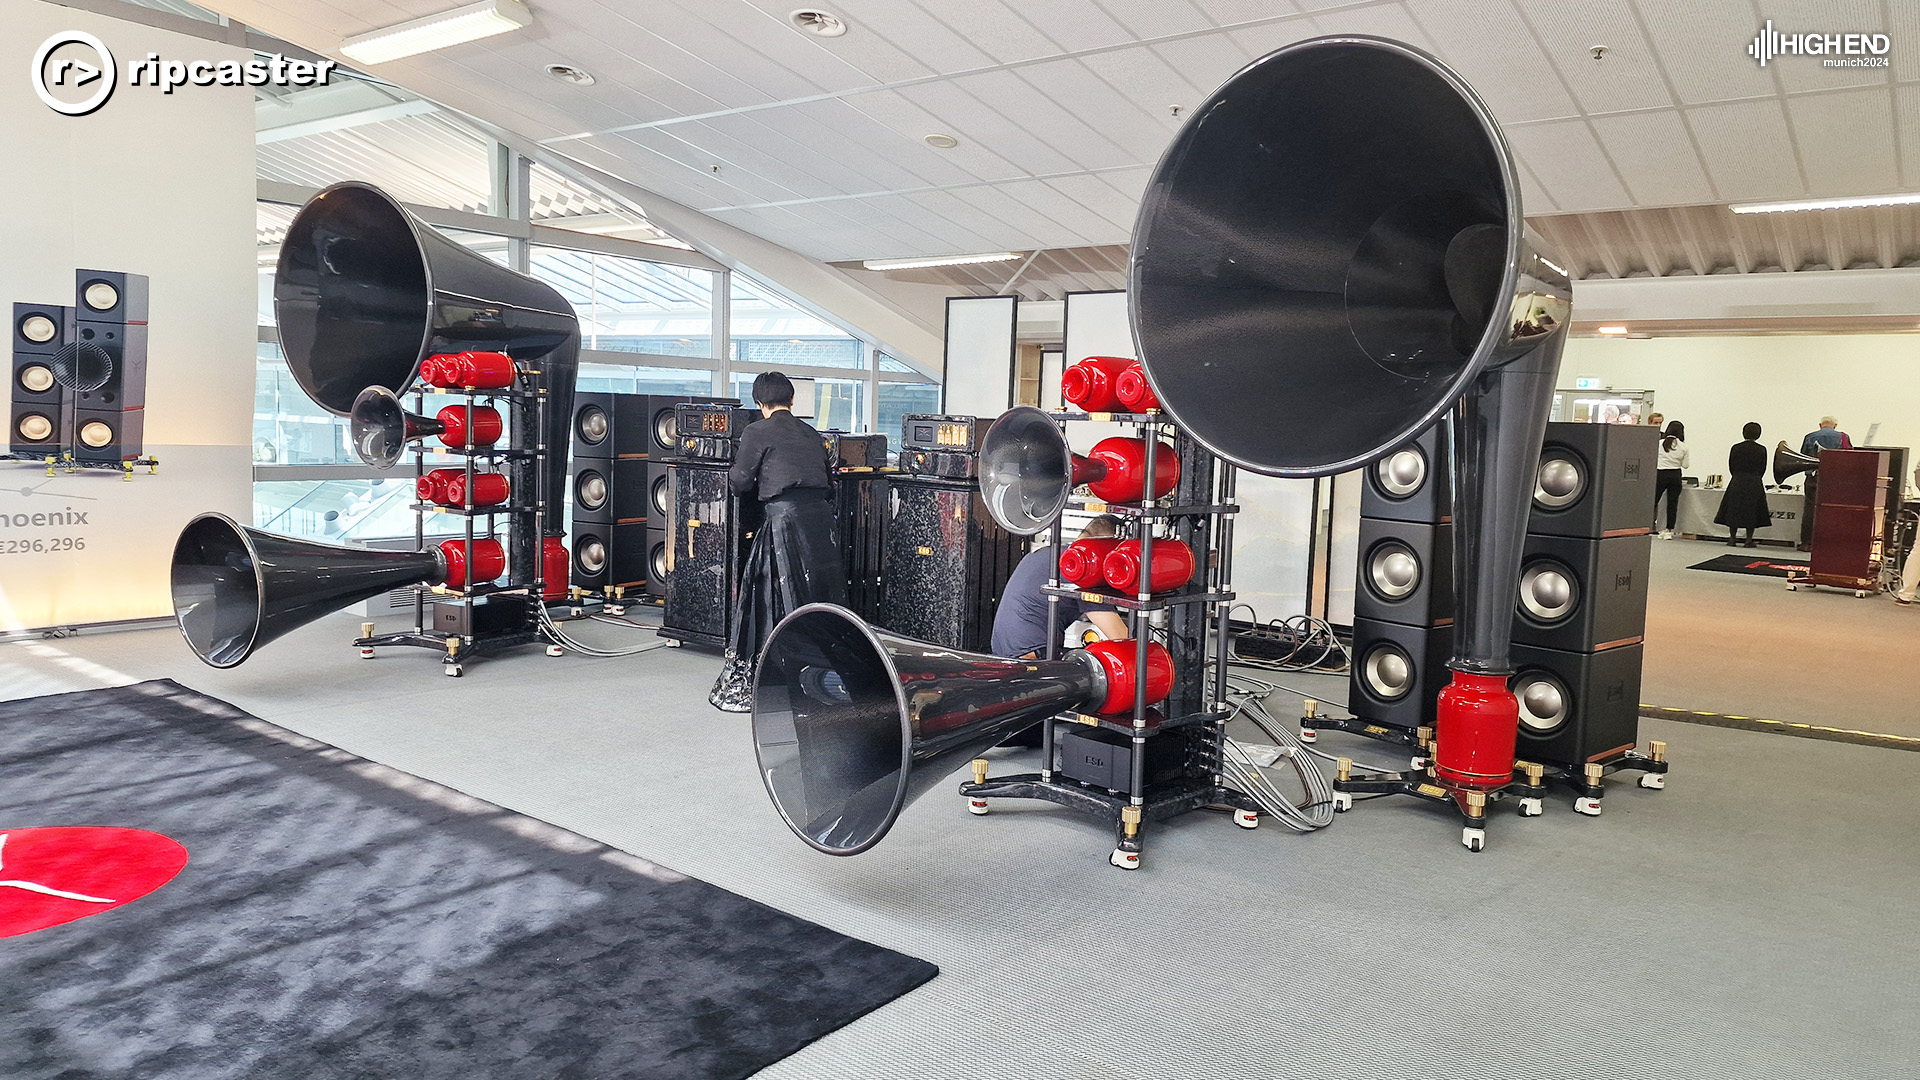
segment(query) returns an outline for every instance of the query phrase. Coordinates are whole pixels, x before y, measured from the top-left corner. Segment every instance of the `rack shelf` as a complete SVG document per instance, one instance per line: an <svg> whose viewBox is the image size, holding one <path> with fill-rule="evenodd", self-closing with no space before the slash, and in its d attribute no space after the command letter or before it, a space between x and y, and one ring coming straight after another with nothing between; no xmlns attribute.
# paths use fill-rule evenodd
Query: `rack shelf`
<svg viewBox="0 0 1920 1080"><path fill-rule="evenodd" d="M1161 519L1188 516L1237 514L1241 508L1237 504L1227 503L1200 505L1172 505L1166 506L1111 503L1088 499L1069 499L1067 507L1093 513L1108 513L1122 517L1136 519Z"/></svg>
<svg viewBox="0 0 1920 1080"><path fill-rule="evenodd" d="M1229 591L1213 591L1202 585L1192 584L1176 589L1154 594L1150 600L1142 601L1136 596L1119 593L1109 589L1083 590L1067 586L1043 585L1043 592L1048 595L1081 600L1085 602L1110 606L1125 611L1155 611L1180 606L1226 602L1234 600L1236 595Z"/></svg>

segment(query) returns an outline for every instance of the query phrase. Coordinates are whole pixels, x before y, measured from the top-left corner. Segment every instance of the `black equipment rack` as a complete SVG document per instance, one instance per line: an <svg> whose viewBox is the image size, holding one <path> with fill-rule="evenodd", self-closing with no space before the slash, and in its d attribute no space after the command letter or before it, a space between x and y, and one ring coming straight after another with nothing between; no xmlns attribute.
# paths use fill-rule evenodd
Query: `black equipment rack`
<svg viewBox="0 0 1920 1080"><path fill-rule="evenodd" d="M1049 414L1063 429L1071 422L1115 422L1132 425L1145 441L1144 476L1154 477L1161 436L1171 434L1181 467L1179 481L1170 495L1154 500L1150 488L1140 504L1113 504L1074 499L1069 507L1126 518L1134 524L1141 544L1141 591L1132 596L1063 586L1055 575L1043 590L1052 599L1077 597L1115 607L1127 616L1137 648L1135 698L1130 715L1059 714L1043 721L1041 772L992 777L986 759L973 761L973 779L959 788L974 814L986 814L991 798L1039 799L1090 814L1114 827L1116 842L1108 861L1124 870L1139 868L1146 824L1207 806L1228 806L1241 828L1257 827L1259 806L1251 797L1226 785L1222 773L1226 724L1230 718L1224 662L1207 672L1208 637L1212 636L1217 657L1227 656L1228 615L1233 597L1231 579L1236 470L1176 429L1163 414L1081 413L1060 411ZM1055 766L1056 735L1062 724L1084 724L1131 738L1131 780L1125 792L1099 787L1064 776ZM1149 592L1154 523L1163 523L1196 553L1196 580L1185 587L1157 594ZM1159 632L1175 663L1174 690L1159 709L1145 702L1148 645ZM1146 777L1147 741L1153 738L1184 739L1186 765L1179 776L1149 784ZM1059 658L1062 633L1057 604L1049 602L1046 659ZM1054 575L1063 546L1063 521L1057 517L1049 532ZM1167 613L1165 632L1154 629L1152 616Z"/></svg>

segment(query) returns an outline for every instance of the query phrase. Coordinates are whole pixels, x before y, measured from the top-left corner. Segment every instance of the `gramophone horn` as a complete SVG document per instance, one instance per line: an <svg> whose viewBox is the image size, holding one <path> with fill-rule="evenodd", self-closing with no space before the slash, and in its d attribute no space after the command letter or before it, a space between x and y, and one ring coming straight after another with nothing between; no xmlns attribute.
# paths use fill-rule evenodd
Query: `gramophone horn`
<svg viewBox="0 0 1920 1080"><path fill-rule="evenodd" d="M1366 464L1406 442L1455 407L1455 569L1459 584L1454 687L1442 694L1438 762L1441 775L1462 784L1491 785L1509 780L1518 710L1503 681L1509 672L1509 626L1529 500L1571 303L1571 284L1525 227L1516 166L1493 115L1458 75L1430 55L1401 43L1366 37L1328 37L1284 47L1236 73L1191 115L1149 180L1131 246L1129 305L1141 366L1163 411L1219 457L1263 474L1301 477L1340 473Z"/></svg>
<svg viewBox="0 0 1920 1080"><path fill-rule="evenodd" d="M815 849L835 855L857 855L881 840L905 806L963 763L1018 730L1063 709L1113 710L1134 704L1135 642L1099 642L1057 660L1011 660L915 641L868 626L850 611L833 605L811 604L789 613L770 634L757 670L752 728L761 775L777 809L793 831ZM1149 651L1146 700L1156 704L1171 690L1172 658L1157 642Z"/></svg>
<svg viewBox="0 0 1920 1080"><path fill-rule="evenodd" d="M1029 406L1018 406L997 418L982 440L978 457L982 497L994 519L1010 531L1029 536L1049 526L1065 506L1073 488L1088 484L1097 498L1109 502L1139 501L1145 491L1145 439L1118 437L1105 439L1094 447L1091 456L1074 455L1057 425L1046 413ZM1173 446L1162 442L1155 452L1154 498L1164 494L1179 482L1179 459Z"/></svg>
<svg viewBox="0 0 1920 1080"><path fill-rule="evenodd" d="M1819 466L1818 455L1810 456L1801 454L1791 449L1785 441L1780 441L1777 445L1771 461L1775 484L1784 484L1791 478L1803 472L1811 472L1817 470Z"/></svg>
<svg viewBox="0 0 1920 1080"><path fill-rule="evenodd" d="M259 647L323 615L387 591L424 582L441 582L448 577L448 560L441 550L386 551L318 543L247 528L223 515L209 512L190 521L177 541L171 564L171 595L178 624L191 649L210 666L224 668L239 665Z"/></svg>
<svg viewBox="0 0 1920 1080"><path fill-rule="evenodd" d="M350 441L361 461L379 468L391 468L405 452L408 442L444 433L445 425L438 420L407 412L397 397L386 386L369 386L357 396L350 414Z"/></svg>

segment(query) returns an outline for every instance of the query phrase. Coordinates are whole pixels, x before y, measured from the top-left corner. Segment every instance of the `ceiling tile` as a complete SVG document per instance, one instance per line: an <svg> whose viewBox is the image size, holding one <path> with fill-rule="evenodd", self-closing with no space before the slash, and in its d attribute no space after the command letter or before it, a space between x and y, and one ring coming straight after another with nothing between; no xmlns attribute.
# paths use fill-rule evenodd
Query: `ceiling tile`
<svg viewBox="0 0 1920 1080"><path fill-rule="evenodd" d="M1584 121L1564 121L1555 123L1527 125L1508 129L1506 134L1516 153L1523 158L1563 209L1580 210L1614 209L1632 206L1632 200L1621 184L1601 147Z"/></svg>
<svg viewBox="0 0 1920 1080"><path fill-rule="evenodd" d="M1019 68L1016 74L1053 102L1094 126L1139 162L1158 157L1174 128L1166 114L1152 115L1097 76L1078 59L1067 59Z"/></svg>
<svg viewBox="0 0 1920 1080"><path fill-rule="evenodd" d="M1806 194L1806 183L1798 167L1782 101L1775 99L1701 106L1686 111L1710 175L1724 200L1728 202L1794 198Z"/></svg>
<svg viewBox="0 0 1920 1080"><path fill-rule="evenodd" d="M724 55L735 61L750 58L757 67L761 62L820 90L837 91L872 85L874 79L843 59L821 39L796 27L783 15L775 15L753 5L749 0L652 0L664 11L678 11L675 40L696 24L710 27L728 42ZM800 96L776 91L779 97Z"/></svg>
<svg viewBox="0 0 1920 1080"><path fill-rule="evenodd" d="M1825 34L1842 34L1850 32L1877 32L1885 29L1879 0L1765 0L1760 6L1765 18L1771 19L1777 32L1819 32ZM1867 68L1827 68L1821 56L1788 55L1776 57L1767 67L1776 72L1782 86L1790 93L1846 86L1885 85L1889 69ZM1899 43L1897 38L1892 50L1898 54L1903 43L1912 48L1920 42ZM1913 0L1893 0L1893 5L1911 4Z"/></svg>
<svg viewBox="0 0 1920 1080"><path fill-rule="evenodd" d="M1151 116L1159 118L1169 131L1177 130L1179 124L1169 115L1169 105L1196 103L1213 89L1214 84L1199 85L1171 67L1150 49L1143 47L1087 56L1080 59L1088 68Z"/></svg>
<svg viewBox="0 0 1920 1080"><path fill-rule="evenodd" d="M895 82L928 76L937 73L933 69L913 56L911 52L875 33L851 33L834 39L811 38L811 43L817 48L828 52L880 82ZM794 7L792 0L747 0L758 9L778 20L785 21Z"/></svg>
<svg viewBox="0 0 1920 1080"><path fill-rule="evenodd" d="M1895 89L1895 114L1903 172L1902 187L1908 191L1920 190L1920 84L1908 84Z"/></svg>
<svg viewBox="0 0 1920 1080"><path fill-rule="evenodd" d="M913 152L901 156L915 171L938 183L1012 178L1024 174L1020 168L987 148L977 140L969 140L950 150L939 150L925 145L924 136L931 133L949 133L949 124L897 91L888 90L850 96L843 99L848 106L861 112L907 141Z"/></svg>
<svg viewBox="0 0 1920 1080"><path fill-rule="evenodd" d="M932 16L999 63L1011 63L1060 54L1062 50L1046 35L1038 31L1034 25L999 0L916 0Z"/></svg>
<svg viewBox="0 0 1920 1080"><path fill-rule="evenodd" d="M1364 34L1384 37L1408 43L1432 52L1436 47L1429 35L1413 18L1406 8L1397 3L1340 10L1327 10L1320 13L1315 20L1322 33L1335 34Z"/></svg>
<svg viewBox="0 0 1920 1080"><path fill-rule="evenodd" d="M1139 206L1139 199L1131 199L1122 194L1098 175L1060 177L1047 180L1047 184L1098 216L1108 224L1130 234Z"/></svg>
<svg viewBox="0 0 1920 1080"><path fill-rule="evenodd" d="M1286 0L1194 0L1195 5L1217 25L1223 27L1295 13L1299 8Z"/></svg>
<svg viewBox="0 0 1920 1080"><path fill-rule="evenodd" d="M1511 5L1503 0L1411 0L1405 5L1432 38L1438 55L1461 73L1503 123L1573 116L1579 111L1556 72Z"/></svg>
<svg viewBox="0 0 1920 1080"><path fill-rule="evenodd" d="M936 214L966 227L980 238L973 250L984 252L996 250L1022 250L1033 243L1028 233L999 215L959 198L951 191L935 191L910 194L902 197L909 204L931 214Z"/></svg>
<svg viewBox="0 0 1920 1080"><path fill-rule="evenodd" d="M1890 72L1895 79L1902 82L1920 80L1920 4L1909 2L1895 2L1888 5L1890 21L1885 31L1891 39Z"/></svg>
<svg viewBox="0 0 1920 1080"><path fill-rule="evenodd" d="M1064 50L1072 52L1114 46L1135 40L1134 35L1092 0L1018 0L1019 13Z"/></svg>
<svg viewBox="0 0 1920 1080"><path fill-rule="evenodd" d="M1529 21L1552 62L1573 92L1581 108L1589 114L1674 105L1674 97L1666 89L1659 61L1648 44L1635 13L1626 0L1595 0L1536 15ZM1599 44L1608 48L1601 61L1592 60L1590 49Z"/></svg>
<svg viewBox="0 0 1920 1080"><path fill-rule="evenodd" d="M1722 101L1774 94L1778 90L1772 76L1745 52L1760 23L1747 10L1731 15L1695 0L1633 0L1645 23L1652 47L1678 98L1685 103Z"/></svg>
<svg viewBox="0 0 1920 1080"><path fill-rule="evenodd" d="M1618 167L1637 206L1670 206L1718 201L1680 114L1676 109L1653 112L1595 118L1592 123L1606 153Z"/></svg>
<svg viewBox="0 0 1920 1080"><path fill-rule="evenodd" d="M1891 88L1877 88L1818 95L1798 95L1788 99L1788 114L1814 198L1890 192L1899 187L1900 177L1896 162Z"/></svg>
<svg viewBox="0 0 1920 1080"><path fill-rule="evenodd" d="M1517 169L1520 182L1523 213L1529 215L1556 213L1560 208L1558 203L1541 183L1525 161L1517 161Z"/></svg>
<svg viewBox="0 0 1920 1080"><path fill-rule="evenodd" d="M898 190L974 179L942 159L940 154L916 140L909 141L853 107L844 99L835 98L801 103L759 114L762 122L778 126L784 133L860 174L865 181L861 190ZM936 165L936 171L916 166Z"/></svg>
<svg viewBox="0 0 1920 1080"><path fill-rule="evenodd" d="M1020 200L1081 239L1076 243L1101 244L1125 242L1130 238L1130 225L1119 225L1092 210L1055 187L1036 180L999 185L998 191L1008 197Z"/></svg>
<svg viewBox="0 0 1920 1080"><path fill-rule="evenodd" d="M949 132L964 142L978 142L1005 158L1027 175L1059 172L1076 171L1080 168L1072 160L1029 132L1017 122L998 112L950 81L903 87L899 93L942 121L941 131Z"/></svg>
<svg viewBox="0 0 1920 1080"><path fill-rule="evenodd" d="M906 0L834 0L834 12L848 20L853 28L848 36L871 32L938 73L950 73L992 66L990 56L919 6Z"/></svg>
<svg viewBox="0 0 1920 1080"><path fill-rule="evenodd" d="M978 213L970 213L957 220L945 214L934 212L908 194L879 196L859 200L853 204L861 214L871 211L912 223L919 228L937 238L942 247L941 253L951 254L981 252L992 248L993 244L970 225Z"/></svg>
<svg viewBox="0 0 1920 1080"><path fill-rule="evenodd" d="M1069 246L1085 242L1078 235L1034 209L1024 201L1010 197L1001 190L1002 185L983 185L956 189L951 194L981 211L998 217L1028 239L1021 247L1046 247Z"/></svg>
<svg viewBox="0 0 1920 1080"><path fill-rule="evenodd" d="M1098 0L1099 5L1140 39L1150 39L1214 28L1214 23L1189 0Z"/></svg>
<svg viewBox="0 0 1920 1080"><path fill-rule="evenodd" d="M1304 17L1240 27L1229 31L1228 36L1252 58L1259 58L1286 45L1319 35L1321 31L1316 20Z"/></svg>
<svg viewBox="0 0 1920 1080"><path fill-rule="evenodd" d="M1230 37L1223 33L1154 44L1153 51L1188 82L1202 90L1202 96L1178 102L1188 109L1197 106L1204 96L1250 62L1255 57Z"/></svg>
<svg viewBox="0 0 1920 1080"><path fill-rule="evenodd" d="M1129 153L1102 133L1110 126L1097 116L1088 115L1083 103L1058 101L1012 71L998 71L952 79L953 86L968 92L1006 120L1069 161L1074 169L1090 169L1138 163L1138 157Z"/></svg>

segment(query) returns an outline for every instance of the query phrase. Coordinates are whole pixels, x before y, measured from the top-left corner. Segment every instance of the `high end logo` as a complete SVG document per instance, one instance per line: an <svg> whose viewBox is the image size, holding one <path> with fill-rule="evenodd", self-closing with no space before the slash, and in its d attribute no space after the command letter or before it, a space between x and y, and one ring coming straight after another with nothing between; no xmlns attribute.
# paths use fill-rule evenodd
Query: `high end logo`
<svg viewBox="0 0 1920 1080"><path fill-rule="evenodd" d="M85 826L14 829L0 835L0 937L21 935L105 912L148 895L174 878L188 864L188 851L173 839L142 829Z"/></svg>
<svg viewBox="0 0 1920 1080"><path fill-rule="evenodd" d="M30 78L37 95L50 109L68 116L86 116L102 108L113 95L122 74L111 51L99 37L85 32L68 31L55 34L41 44L33 56ZM329 84L336 62L291 59L281 54L257 54L253 60L195 61L166 60L154 52L141 59L127 61L124 73L127 87L154 87L169 95L182 86L309 86Z"/></svg>
<svg viewBox="0 0 1920 1080"><path fill-rule="evenodd" d="M1774 57L1783 55L1824 56L1823 67L1889 67L1890 38L1887 34L1869 33L1828 34L1817 32L1784 33L1775 30L1769 19L1749 47L1748 53L1763 67Z"/></svg>

